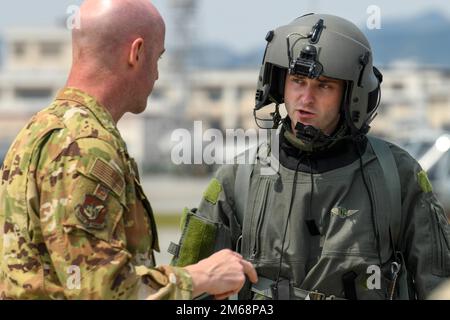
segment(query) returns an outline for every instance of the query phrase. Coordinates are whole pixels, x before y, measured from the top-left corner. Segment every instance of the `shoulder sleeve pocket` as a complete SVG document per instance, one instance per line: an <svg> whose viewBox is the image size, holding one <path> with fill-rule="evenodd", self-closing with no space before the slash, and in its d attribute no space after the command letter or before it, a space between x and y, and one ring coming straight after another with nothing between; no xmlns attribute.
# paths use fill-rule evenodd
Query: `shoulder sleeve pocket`
<svg viewBox="0 0 450 320"><path fill-rule="evenodd" d="M83 230L102 240L110 242L126 208L125 184L124 179L118 168L115 168L104 160L99 158L95 158L85 167L81 167L77 168L79 175L76 188L73 191L71 198L73 214L67 215L62 223L64 227L64 231L68 233L76 231Z"/></svg>

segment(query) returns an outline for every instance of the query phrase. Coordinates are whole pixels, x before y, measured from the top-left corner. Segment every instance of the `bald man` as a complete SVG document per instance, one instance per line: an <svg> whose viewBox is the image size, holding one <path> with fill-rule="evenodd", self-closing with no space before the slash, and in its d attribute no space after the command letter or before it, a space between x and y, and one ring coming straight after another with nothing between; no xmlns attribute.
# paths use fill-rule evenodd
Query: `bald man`
<svg viewBox="0 0 450 320"><path fill-rule="evenodd" d="M148 97L158 76L157 61L164 51L165 25L157 10L148 0L87 0L81 7L81 28L73 30L73 64L67 83L50 106L35 115L19 134L5 158L0 174L0 299L190 299L205 292L221 300L240 290L247 275L253 283L257 280L254 268L238 254L228 250L223 250L197 264L181 268L166 266L155 267L153 250L159 250L156 228L152 210L139 182L137 167L115 125L126 112L139 113L145 109Z"/></svg>

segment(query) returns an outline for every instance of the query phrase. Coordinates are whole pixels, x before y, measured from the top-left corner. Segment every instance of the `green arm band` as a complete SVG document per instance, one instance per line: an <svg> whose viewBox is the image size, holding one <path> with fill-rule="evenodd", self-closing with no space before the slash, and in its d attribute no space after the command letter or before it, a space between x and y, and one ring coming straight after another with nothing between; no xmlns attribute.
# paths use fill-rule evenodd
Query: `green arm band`
<svg viewBox="0 0 450 320"><path fill-rule="evenodd" d="M185 210L183 214L184 227L180 241L180 246L178 256L174 257L171 263L173 266L182 267L195 263L211 255L214 251L217 229L217 224L196 215L191 211Z"/></svg>

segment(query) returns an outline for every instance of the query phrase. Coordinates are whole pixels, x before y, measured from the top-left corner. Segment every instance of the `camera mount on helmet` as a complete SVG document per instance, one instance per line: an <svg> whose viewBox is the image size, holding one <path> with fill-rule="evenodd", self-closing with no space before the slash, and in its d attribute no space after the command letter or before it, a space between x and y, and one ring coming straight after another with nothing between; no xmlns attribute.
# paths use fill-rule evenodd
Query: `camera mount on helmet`
<svg viewBox="0 0 450 320"><path fill-rule="evenodd" d="M317 54L317 50L315 46L311 45L306 45L301 51L299 57L293 61L290 56L289 70L289 74L294 75L302 75L314 79L319 78L323 71L323 67L320 62L316 61ZM289 46L289 36L287 39Z"/></svg>

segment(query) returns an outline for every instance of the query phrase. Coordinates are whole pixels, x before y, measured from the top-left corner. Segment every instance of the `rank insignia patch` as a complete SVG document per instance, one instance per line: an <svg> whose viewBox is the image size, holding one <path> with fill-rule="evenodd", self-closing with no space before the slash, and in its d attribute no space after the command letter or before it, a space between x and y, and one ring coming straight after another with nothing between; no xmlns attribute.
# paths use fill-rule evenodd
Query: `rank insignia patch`
<svg viewBox="0 0 450 320"><path fill-rule="evenodd" d="M76 206L75 211L76 216L80 221L86 228L95 229L103 229L106 224L106 218L107 210L104 204L104 202L95 196L91 195L86 195L83 204Z"/></svg>

